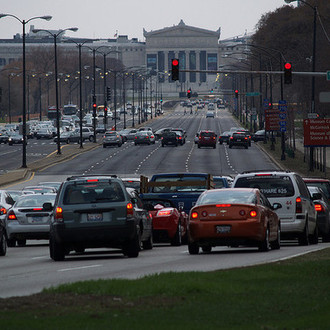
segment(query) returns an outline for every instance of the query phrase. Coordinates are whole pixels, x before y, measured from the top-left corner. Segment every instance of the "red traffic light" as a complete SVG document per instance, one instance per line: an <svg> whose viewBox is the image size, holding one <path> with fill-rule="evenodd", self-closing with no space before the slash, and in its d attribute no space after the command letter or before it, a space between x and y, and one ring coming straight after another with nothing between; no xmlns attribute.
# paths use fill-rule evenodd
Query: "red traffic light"
<svg viewBox="0 0 330 330"><path fill-rule="evenodd" d="M284 64L285 69L289 70L289 69L293 68L292 67L291 63L285 63L285 66Z"/></svg>
<svg viewBox="0 0 330 330"><path fill-rule="evenodd" d="M179 65L179 61L177 59L173 59L172 62L173 67L174 66L178 66Z"/></svg>
<svg viewBox="0 0 330 330"><path fill-rule="evenodd" d="M96 108L97 106L98 105L94 103L93 106L93 108Z"/></svg>
<svg viewBox="0 0 330 330"><path fill-rule="evenodd" d="M236 90L234 91L235 95L235 98L238 98L238 92L239 94L238 90Z"/></svg>

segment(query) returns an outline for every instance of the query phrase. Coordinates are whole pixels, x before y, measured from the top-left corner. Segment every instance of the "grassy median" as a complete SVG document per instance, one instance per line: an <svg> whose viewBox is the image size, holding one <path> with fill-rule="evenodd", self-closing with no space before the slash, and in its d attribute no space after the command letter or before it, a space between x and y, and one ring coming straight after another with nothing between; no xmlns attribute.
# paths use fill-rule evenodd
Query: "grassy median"
<svg viewBox="0 0 330 330"><path fill-rule="evenodd" d="M235 269L210 272L163 273L134 280L96 280L64 285L31 296L0 299L0 329L168 329L313 329L330 329L330 248L296 258L271 264Z"/></svg>

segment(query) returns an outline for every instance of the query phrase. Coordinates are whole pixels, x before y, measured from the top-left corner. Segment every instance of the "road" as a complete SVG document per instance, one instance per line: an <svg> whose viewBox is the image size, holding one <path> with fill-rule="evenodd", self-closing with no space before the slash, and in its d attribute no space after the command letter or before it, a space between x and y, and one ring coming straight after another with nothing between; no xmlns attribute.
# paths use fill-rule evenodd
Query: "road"
<svg viewBox="0 0 330 330"><path fill-rule="evenodd" d="M47 241L28 241L26 247L9 248L6 257L1 258L0 289L0 297L26 295L39 292L42 288L79 280L106 278L136 278L150 274L166 271L206 271L246 266L279 260L329 246L323 243L309 246L298 246L297 243L284 242L280 250L262 253L255 249L238 249L222 247L213 249L212 253L193 256L188 253L187 246L175 247L156 245L152 251L142 251L137 259L127 259L117 251L104 249L98 250L88 250L85 255L71 254L62 262L53 262L49 256ZM122 147L110 147L105 149L101 146L87 153L83 153L70 160L47 168L27 181L15 184L11 188L20 189L27 185L32 185L40 181L63 181L70 175L93 174L116 174L127 177L166 172L204 172L220 175L233 175L248 170L276 169L277 167L255 143L247 150L240 148L229 149L226 145L217 145L217 149L207 148L198 149L194 142L194 137L197 131L203 129L213 129L217 134L237 125L229 113L225 110L217 111L215 119L205 117L205 111L184 115L183 108L180 107L149 124L155 130L162 127L183 127L187 132L187 141L185 145L176 147L162 147L158 140L154 145L136 145L132 142L125 143ZM4 169L5 160L0 157L0 166ZM20 154L18 149L13 157L17 158ZM4 147L0 146L0 155Z"/></svg>

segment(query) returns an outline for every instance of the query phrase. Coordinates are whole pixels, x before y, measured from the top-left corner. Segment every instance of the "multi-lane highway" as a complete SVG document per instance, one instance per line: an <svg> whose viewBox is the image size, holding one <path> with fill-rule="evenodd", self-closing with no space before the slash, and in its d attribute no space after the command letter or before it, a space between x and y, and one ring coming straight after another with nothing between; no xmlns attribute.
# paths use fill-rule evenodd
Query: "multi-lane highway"
<svg viewBox="0 0 330 330"><path fill-rule="evenodd" d="M151 251L142 251L137 259L127 259L119 252L107 250L91 250L83 255L70 254L63 262L53 262L49 256L47 241L28 241L26 247L8 248L7 255L1 258L0 287L0 297L31 294L39 291L43 288L77 280L104 278L132 278L163 271L204 271L243 266L272 261L296 255L330 245L322 243L310 246L298 246L296 242L284 242L280 250L261 253L253 249L215 248L211 254L189 255L187 246L173 247L166 245L156 245ZM217 134L238 125L227 110L217 110L215 118L206 118L204 110L199 110L197 114L184 113L183 108L179 107L172 111L168 111L164 116L147 123L154 131L163 127L181 127L187 131L186 145L175 147L162 147L158 140L154 145L141 145L135 146L133 142L124 143L121 147L98 148L79 155L73 159L47 168L27 181L12 185L11 189L20 189L27 185L32 185L40 181L60 181L71 175L84 174L116 174L127 177L166 172L205 172L217 175L233 175L248 170L277 169L268 156L254 143L249 149L239 148L228 149L227 145L217 144L217 148L198 148L194 143L194 137L197 131L204 129L214 130ZM28 161L33 157L40 158L56 150L56 144L50 141L38 140L29 140L28 151ZM21 146L10 146L0 145L0 167L4 170L9 170L9 158L15 159L20 167Z"/></svg>

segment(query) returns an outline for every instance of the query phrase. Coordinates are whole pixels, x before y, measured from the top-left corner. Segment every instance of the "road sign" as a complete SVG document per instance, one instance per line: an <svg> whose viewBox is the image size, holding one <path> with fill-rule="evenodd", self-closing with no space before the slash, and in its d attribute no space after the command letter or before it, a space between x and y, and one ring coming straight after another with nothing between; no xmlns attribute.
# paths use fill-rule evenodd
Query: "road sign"
<svg viewBox="0 0 330 330"><path fill-rule="evenodd" d="M268 131L279 131L280 127L279 113L280 113L278 109L266 109L265 112L265 129Z"/></svg>
<svg viewBox="0 0 330 330"><path fill-rule="evenodd" d="M330 118L326 118L322 119L305 119L304 122L304 146L330 146Z"/></svg>

